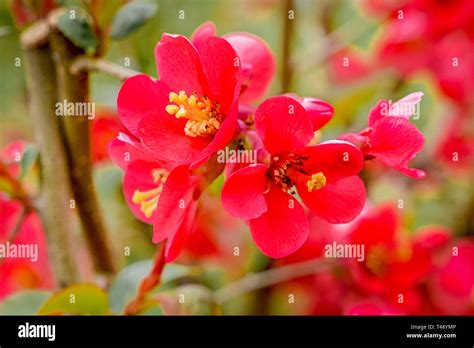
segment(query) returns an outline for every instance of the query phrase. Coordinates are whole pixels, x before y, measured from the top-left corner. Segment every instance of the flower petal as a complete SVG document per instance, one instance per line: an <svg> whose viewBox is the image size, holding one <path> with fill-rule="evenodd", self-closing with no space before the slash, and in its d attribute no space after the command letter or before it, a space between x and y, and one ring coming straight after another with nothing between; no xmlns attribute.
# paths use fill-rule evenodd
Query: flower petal
<svg viewBox="0 0 474 348"><path fill-rule="evenodd" d="M216 27L214 23L210 21L208 21L199 26L193 33L191 36L191 40L194 46L199 50L200 45L201 45L208 39L213 36L216 36L217 31Z"/></svg>
<svg viewBox="0 0 474 348"><path fill-rule="evenodd" d="M220 105L224 113L227 113L238 97L240 92L240 66L237 54L230 44L225 40L214 36L209 38L199 46L199 54L201 58L202 66L204 72L210 89L210 96L213 101L217 101Z"/></svg>
<svg viewBox="0 0 474 348"><path fill-rule="evenodd" d="M297 151L298 155L309 158L304 163L304 167L305 171L311 174L321 172L325 175L328 182L334 181L338 179L356 174L362 170L364 163L363 154L358 148L351 143L338 140L332 140L313 146L309 146Z"/></svg>
<svg viewBox="0 0 474 348"><path fill-rule="evenodd" d="M190 175L188 167L184 166L179 166L170 173L164 186L158 202L156 213L156 218L154 222L153 237L153 242L158 243L163 240L172 236L176 233L185 219L188 210L194 199L193 195L196 187L196 179Z"/></svg>
<svg viewBox="0 0 474 348"><path fill-rule="evenodd" d="M169 237L166 243L165 256L166 262L169 263L173 262L179 255L189 240L189 236L193 227L194 222L196 213L197 205L197 201L192 201L187 209L185 214L184 219L180 226L176 232L173 236Z"/></svg>
<svg viewBox="0 0 474 348"><path fill-rule="evenodd" d="M376 159L388 166L396 168L402 167L406 167L409 161L418 153L422 150L424 143L424 136L417 128L406 119L399 117L385 117L374 123L370 136L370 148L368 152L376 157Z"/></svg>
<svg viewBox="0 0 474 348"><path fill-rule="evenodd" d="M156 115L160 113L162 108L168 104L169 88L160 81L155 81L146 75L138 75L129 78L124 82L119 92L117 99L117 108L120 119L123 124L134 136L139 137L138 125L143 118L148 115Z"/></svg>
<svg viewBox="0 0 474 348"><path fill-rule="evenodd" d="M313 131L309 116L299 102L292 98L287 96L277 96L266 99L257 109L255 113L255 125L258 133L264 142L266 148L270 153L275 154L281 152L290 152L303 147L310 142L313 136Z"/></svg>
<svg viewBox="0 0 474 348"><path fill-rule="evenodd" d="M249 72L246 80L243 84L240 100L241 103L250 103L258 99L264 95L270 84L275 73L276 68L275 59L267 43L258 36L247 33L242 33L232 33L228 34L223 37L230 43L237 53L241 61L241 66L249 66Z"/></svg>
<svg viewBox="0 0 474 348"><path fill-rule="evenodd" d="M334 108L328 103L322 100L314 98L303 98L299 101L305 109L309 116L311 120L313 127L313 131L317 131L325 125L330 121L334 113Z"/></svg>
<svg viewBox="0 0 474 348"><path fill-rule="evenodd" d="M245 167L236 171L228 178L223 187L222 192L222 203L227 212L234 217L246 220L257 218L267 211L267 204L263 193L266 189L266 166L262 164L258 164Z"/></svg>
<svg viewBox="0 0 474 348"><path fill-rule="evenodd" d="M279 188L272 185L269 191L265 196L267 202L268 210L258 218L249 221L250 229L252 237L259 249L266 255L273 258L280 258L285 257L299 249L307 239L309 234L309 223L303 208L295 198L284 192Z"/></svg>
<svg viewBox="0 0 474 348"><path fill-rule="evenodd" d="M185 37L181 35L173 35L164 33L155 50L155 56L158 73L162 81L166 83L173 92L185 91L188 96L194 93L201 95L208 95L208 85L202 67L200 57L196 49L190 41Z"/></svg>
<svg viewBox="0 0 474 348"><path fill-rule="evenodd" d="M315 214L331 223L346 223L351 221L360 214L365 203L366 193L364 183L359 177L354 175L328 184L320 189L309 192L305 186L299 184L298 192L303 201Z"/></svg>

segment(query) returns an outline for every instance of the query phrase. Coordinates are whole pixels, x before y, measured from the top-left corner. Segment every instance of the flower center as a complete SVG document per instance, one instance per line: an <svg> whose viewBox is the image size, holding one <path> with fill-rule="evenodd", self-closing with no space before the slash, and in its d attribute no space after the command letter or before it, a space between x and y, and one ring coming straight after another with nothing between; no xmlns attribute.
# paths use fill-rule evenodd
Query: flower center
<svg viewBox="0 0 474 348"><path fill-rule="evenodd" d="M386 249L381 246L376 246L371 248L367 255L365 264L368 270L372 273L377 276L381 276L385 273L386 269Z"/></svg>
<svg viewBox="0 0 474 348"><path fill-rule="evenodd" d="M151 217L154 211L156 210L158 201L163 188L163 186L166 181L169 174L166 170L162 169L152 169L151 174L153 181L158 185L154 188L146 191L135 190L132 198L132 202L136 204L140 204L140 209L147 218Z"/></svg>
<svg viewBox="0 0 474 348"><path fill-rule="evenodd" d="M326 185L326 177L322 172L318 172L318 173L311 175L311 179L310 179L306 182L307 186L308 192L312 192L314 190L318 190L322 188Z"/></svg>
<svg viewBox="0 0 474 348"><path fill-rule="evenodd" d="M326 176L321 172L310 175L304 168L304 163L308 158L294 154L290 154L282 157L277 155L272 157L270 166L267 174L283 191L292 193L293 187L298 183L306 185L309 192L323 188L326 184Z"/></svg>
<svg viewBox="0 0 474 348"><path fill-rule="evenodd" d="M171 115L175 115L177 119L184 118L188 119L184 130L186 135L193 137L202 137L214 135L218 130L221 124L222 116L220 109L220 105L218 103L214 103L206 96L197 97L195 94L188 97L184 91L180 91L179 94L171 91L169 95L170 104L166 106L166 112Z"/></svg>

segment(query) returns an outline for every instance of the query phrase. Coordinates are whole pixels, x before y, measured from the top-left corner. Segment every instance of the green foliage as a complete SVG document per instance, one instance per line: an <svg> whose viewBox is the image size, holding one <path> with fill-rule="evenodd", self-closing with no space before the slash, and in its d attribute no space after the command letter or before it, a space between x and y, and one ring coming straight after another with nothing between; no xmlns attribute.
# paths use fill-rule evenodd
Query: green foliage
<svg viewBox="0 0 474 348"><path fill-rule="evenodd" d="M98 45L98 40L92 28L90 19L86 12L79 8L69 8L58 20L58 27L61 32L77 46L84 49L89 53L93 53L96 49Z"/></svg>
<svg viewBox="0 0 474 348"><path fill-rule="evenodd" d="M112 39L123 39L146 23L151 18L152 18L158 9L157 4L150 3L146 2L136 1L127 4L121 8L113 19L111 33L110 35Z"/></svg>
<svg viewBox="0 0 474 348"><path fill-rule="evenodd" d="M21 159L21 175L22 179L25 175L27 175L29 171L34 165L38 158L39 152L38 147L32 144L30 144L26 146L25 150Z"/></svg>
<svg viewBox="0 0 474 348"><path fill-rule="evenodd" d="M108 304L108 300L106 292L95 285L83 284L69 287L51 296L42 306L39 311L40 315L64 314L83 315L105 315L109 314Z"/></svg>
<svg viewBox="0 0 474 348"><path fill-rule="evenodd" d="M51 293L46 291L30 290L18 292L10 296L3 300L0 304L0 315L35 315L38 311L44 302L50 297Z"/></svg>

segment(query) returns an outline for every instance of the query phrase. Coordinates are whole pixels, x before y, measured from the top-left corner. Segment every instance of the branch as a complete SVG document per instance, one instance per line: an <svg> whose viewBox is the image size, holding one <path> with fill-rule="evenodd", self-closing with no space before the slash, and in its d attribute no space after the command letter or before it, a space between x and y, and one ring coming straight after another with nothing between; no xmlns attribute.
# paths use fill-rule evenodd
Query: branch
<svg viewBox="0 0 474 348"><path fill-rule="evenodd" d="M317 259L307 261L288 265L249 275L214 292L214 299L217 304L222 304L231 299L252 291L263 288L293 279L314 274L326 268L330 265L327 260Z"/></svg>
<svg viewBox="0 0 474 348"><path fill-rule="evenodd" d="M131 69L122 66L107 60L100 58L92 58L83 56L78 58L72 63L71 68L71 73L77 75L83 72L92 71L96 71L104 73L117 78L122 81L126 80L128 78L136 75L141 74L141 72Z"/></svg>
<svg viewBox="0 0 474 348"><path fill-rule="evenodd" d="M70 221L69 206L70 190L66 155L62 143L59 126L59 120L54 115L57 91L54 63L52 59L49 45L43 42L32 45L30 39L39 26L33 25L22 34L21 42L24 49L30 112L33 121L35 134L41 154L42 187L39 208L48 241L48 247L53 267L59 286L64 287L78 282L79 277L75 261L73 257L72 225Z"/></svg>
<svg viewBox="0 0 474 348"><path fill-rule="evenodd" d="M97 271L107 274L114 274L116 270L115 260L110 243L93 183L90 132L90 124L88 116L75 114L72 116L62 117L61 122L63 134L63 141L66 146L71 184L83 231L88 246L93 258ZM70 103L85 105L89 104L89 76L87 72L83 72L78 75L70 74L70 67L74 59L84 54L83 50L77 47L70 41L55 27L58 18L62 13L62 9L51 12L49 17L50 29L50 40L56 63L56 74L58 81L60 101L64 100Z"/></svg>

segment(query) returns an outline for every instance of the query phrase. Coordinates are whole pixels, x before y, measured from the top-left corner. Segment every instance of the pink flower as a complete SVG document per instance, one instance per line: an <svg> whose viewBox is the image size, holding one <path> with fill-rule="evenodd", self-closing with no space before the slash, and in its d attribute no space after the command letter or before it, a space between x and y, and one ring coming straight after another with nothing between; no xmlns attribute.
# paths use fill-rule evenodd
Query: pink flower
<svg viewBox="0 0 474 348"><path fill-rule="evenodd" d="M263 96L267 90L275 73L275 59L267 43L258 36L244 32L228 33L222 37L231 44L241 60L242 72L241 90L239 100L240 102L245 104L253 102ZM204 43L210 38L216 36L217 31L215 25L211 22L206 22L195 30L192 36L193 43L198 47Z"/></svg>
<svg viewBox="0 0 474 348"><path fill-rule="evenodd" d="M224 147L233 137L237 122L238 105L237 100L240 92L241 64L235 51L227 41L218 37L211 37L195 47L185 36L164 34L155 49L156 64L160 80L156 81L145 75L134 76L126 80L119 93L117 103L120 119L130 133L134 136L161 161L178 165L190 165L195 168L202 164L218 150Z"/></svg>
<svg viewBox="0 0 474 348"><path fill-rule="evenodd" d="M367 160L374 160L384 164L397 170L403 174L413 178L422 178L426 176L425 172L419 169L408 168L409 161L415 157L422 149L424 145L424 136L409 120L414 113L418 104L423 96L423 92L415 92L401 99L393 104L386 100L380 100L377 104L370 112L368 118L368 127L358 134L352 133L342 135L339 139L351 142L360 148Z"/></svg>
<svg viewBox="0 0 474 348"><path fill-rule="evenodd" d="M318 216L330 222L337 223L347 222L359 215L365 200L365 186L356 174L362 169L363 163L362 153L352 144L341 141L331 141L312 146L306 146L312 139L314 130L308 113L295 99L287 96L280 96L267 99L256 109L255 122L256 129L269 155L264 162L237 170L227 179L222 191L222 200L224 207L231 215L248 221L253 239L262 252L268 256L276 258L284 257L298 250L308 237L309 229L307 217L302 206L291 194L298 193L304 203Z"/></svg>
<svg viewBox="0 0 474 348"><path fill-rule="evenodd" d="M108 147L112 159L125 171L123 188L126 201L133 214L140 220L154 226L153 233L153 242L158 243L167 239L165 254L166 261L171 262L175 260L185 245L192 227L196 211L199 194L199 179L191 174L187 166L182 165L169 169L155 159L146 148L131 137L121 133L118 138L113 140Z"/></svg>

